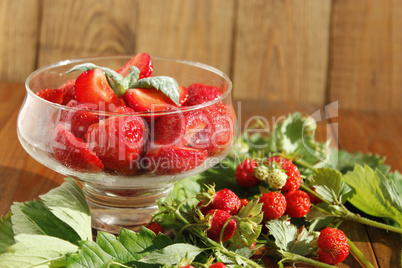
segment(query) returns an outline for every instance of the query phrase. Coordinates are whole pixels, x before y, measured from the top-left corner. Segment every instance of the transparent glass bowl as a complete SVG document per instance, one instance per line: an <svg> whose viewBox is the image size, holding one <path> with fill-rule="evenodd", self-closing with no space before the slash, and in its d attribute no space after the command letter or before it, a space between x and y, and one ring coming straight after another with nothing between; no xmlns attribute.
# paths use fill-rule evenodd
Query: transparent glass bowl
<svg viewBox="0 0 402 268"><path fill-rule="evenodd" d="M153 76L169 76L175 78L181 86L187 87L196 82L221 88L222 96L218 99L194 106L178 107L166 111L126 114L75 108L53 103L40 98L36 93L44 88L56 88L79 76L78 72L66 73L69 69L78 64L89 62L116 70L127 62L132 57L126 56L115 56L63 61L38 69L28 77L25 84L27 93L18 117L17 132L19 140L26 152L43 165L61 174L74 178L82 183L84 192L91 210L92 224L95 229L117 233L121 227L135 230L149 221L151 215L157 208L156 201L168 195L172 189L175 181L201 172L219 163L231 150L236 130L236 122L231 100L232 83L224 73L212 67L200 63L181 60L153 57L152 60L154 68ZM55 141L57 135L56 131L61 125L70 131L74 122L69 122L68 116L78 112L97 117L101 123L113 117L124 122L127 118L138 117L143 122L146 129L140 155L132 164L133 169L123 173L106 167L96 171L79 168L67 164L62 159L55 157L55 150L64 150L67 155L71 149ZM155 144L155 137L159 134L154 126L163 124L169 117L177 116L183 120L189 113L206 115L211 110L220 112L211 117L205 116L211 121L202 129L194 129L189 144L177 146L182 136L167 144ZM149 150L158 146L162 148L175 147L202 151L203 158L193 154L175 155L176 159L164 161L147 158ZM91 144L83 139L83 143L91 149ZM164 157L172 157L168 152Z"/></svg>

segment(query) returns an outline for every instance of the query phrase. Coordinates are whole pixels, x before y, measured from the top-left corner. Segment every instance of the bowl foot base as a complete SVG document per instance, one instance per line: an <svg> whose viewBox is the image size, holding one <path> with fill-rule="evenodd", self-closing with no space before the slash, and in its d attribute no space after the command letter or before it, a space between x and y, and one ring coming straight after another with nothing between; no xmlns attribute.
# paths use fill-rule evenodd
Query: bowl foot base
<svg viewBox="0 0 402 268"><path fill-rule="evenodd" d="M160 187L148 189L102 189L96 188L90 185L84 185L83 190L87 200L90 209L92 221L92 227L99 231L103 231L115 234L119 233L121 228L131 229L129 230L137 231L151 220L152 214L158 210L158 207L156 203L158 199L165 197L170 193L173 188L173 184L167 184Z"/></svg>

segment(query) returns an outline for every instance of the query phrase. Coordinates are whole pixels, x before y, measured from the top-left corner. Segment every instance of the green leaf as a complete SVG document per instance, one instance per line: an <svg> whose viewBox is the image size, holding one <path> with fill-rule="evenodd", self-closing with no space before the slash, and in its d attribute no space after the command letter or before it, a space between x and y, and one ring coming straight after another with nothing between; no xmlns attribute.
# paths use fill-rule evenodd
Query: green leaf
<svg viewBox="0 0 402 268"><path fill-rule="evenodd" d="M129 74L123 78L123 84L128 86L127 87L127 88L131 88L134 83L139 79L140 71L137 66L131 66L130 69Z"/></svg>
<svg viewBox="0 0 402 268"><path fill-rule="evenodd" d="M373 170L380 169L382 173L387 174L390 168L388 165L384 165L385 158L377 155L369 154L364 154L360 152L351 153L344 150L338 150L337 155L338 159L336 167L341 173L345 174L349 171L353 171L356 164L361 165L366 165L370 166Z"/></svg>
<svg viewBox="0 0 402 268"><path fill-rule="evenodd" d="M315 238L315 236L309 232L306 228L302 227L300 231L298 233L290 248L289 252L303 256L305 256L312 253L316 248L313 242Z"/></svg>
<svg viewBox="0 0 402 268"><path fill-rule="evenodd" d="M115 259L110 255L103 251L101 247L96 243L92 241L81 241L79 245L79 249L78 253L72 254L67 255L67 266L75 268L75 267L80 268L84 267L89 268L95 267L100 268L108 267L110 263Z"/></svg>
<svg viewBox="0 0 402 268"><path fill-rule="evenodd" d="M27 267L58 267L65 266L65 255L77 251L78 247L64 240L58 238L42 235L20 234L15 236L16 244L9 247L7 252L0 254L0 267L10 268Z"/></svg>
<svg viewBox="0 0 402 268"><path fill-rule="evenodd" d="M156 77L149 77L141 79L137 81L131 85L131 88L154 88L159 90L165 94L167 96L177 105L179 105L179 99L180 97L178 87L178 82L174 79L170 77L164 76L158 76Z"/></svg>
<svg viewBox="0 0 402 268"><path fill-rule="evenodd" d="M320 195L326 200L330 202L334 202L339 200L339 196L340 196L342 192L347 195L348 191L347 186L343 186L342 178L342 174L338 171L334 169L326 168L321 168L316 170L313 179L313 183L316 192Z"/></svg>
<svg viewBox="0 0 402 268"><path fill-rule="evenodd" d="M395 222L400 226L402 226L401 196L396 187L394 182L388 179L378 170L375 171L368 166L364 166L356 165L353 171L348 173L343 176L344 181L354 189L355 193L348 201L354 206L360 210L372 216L389 219Z"/></svg>
<svg viewBox="0 0 402 268"><path fill-rule="evenodd" d="M80 236L68 225L55 216L41 201L36 200L23 203L14 203L11 207L12 214L11 219L13 226L13 230L16 235L21 234L34 234L54 236L70 242L74 244L78 244L78 241L81 240Z"/></svg>
<svg viewBox="0 0 402 268"><path fill-rule="evenodd" d="M91 218L90 211L83 193L81 189L76 182L72 179L67 178L65 183L58 187L41 196L40 197L44 203L56 217L68 225L80 236L81 240L92 240Z"/></svg>
<svg viewBox="0 0 402 268"><path fill-rule="evenodd" d="M288 225L285 218L285 220L281 220L277 219L279 220L273 220L269 221L266 225L269 230L270 234L274 236L275 240L275 243L278 248L283 250L285 251L289 251L293 242L295 239L297 235L297 227L292 224Z"/></svg>
<svg viewBox="0 0 402 268"><path fill-rule="evenodd" d="M0 253L6 252L8 247L14 244L15 244L14 235L14 233L12 229L11 214L12 213L8 213L5 217L1 217L0 220Z"/></svg>
<svg viewBox="0 0 402 268"><path fill-rule="evenodd" d="M174 265L180 262L180 260L184 258L191 259L195 257L204 250L194 245L183 243L178 243L176 244L170 245L158 251L153 252L139 262L150 263L157 263L169 265Z"/></svg>

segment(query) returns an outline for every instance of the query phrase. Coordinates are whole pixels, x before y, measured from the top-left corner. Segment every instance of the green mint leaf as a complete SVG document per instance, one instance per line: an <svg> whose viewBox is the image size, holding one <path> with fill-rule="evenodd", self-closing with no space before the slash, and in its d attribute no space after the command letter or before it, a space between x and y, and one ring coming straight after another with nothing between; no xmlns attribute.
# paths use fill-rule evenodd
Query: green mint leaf
<svg viewBox="0 0 402 268"><path fill-rule="evenodd" d="M0 267L10 268L21 267L62 267L66 265L65 256L66 254L75 252L79 249L77 246L59 238L44 235L20 234L15 236L16 243L10 247L9 247L7 252L0 254Z"/></svg>
<svg viewBox="0 0 402 268"><path fill-rule="evenodd" d="M6 252L8 247L14 244L15 244L14 235L14 233L12 229L11 214L12 213L8 213L5 217L1 217L0 220L0 253Z"/></svg>
<svg viewBox="0 0 402 268"><path fill-rule="evenodd" d="M81 240L92 240L91 218L90 211L83 193L81 189L76 182L72 179L67 178L65 182L60 186L39 197L56 217L68 225L80 236Z"/></svg>
<svg viewBox="0 0 402 268"><path fill-rule="evenodd" d="M123 81L124 85L127 85L127 88L132 88L132 85L139 79L140 71L137 66L131 66L130 69L129 74L123 78Z"/></svg>
<svg viewBox="0 0 402 268"><path fill-rule="evenodd" d="M298 231L297 232L297 227L292 224L288 225L285 218L285 220L281 220L277 219L279 220L273 220L269 221L266 225L269 230L270 234L274 236L275 240L275 243L278 248L285 251L289 251L293 242L295 239L297 235Z"/></svg>
<svg viewBox="0 0 402 268"><path fill-rule="evenodd" d="M66 240L74 244L78 244L81 239L79 235L68 225L55 216L45 204L39 200L35 200L24 203L14 203L11 207L12 214L11 219L13 226L13 230L16 235L21 234L32 234L47 235L57 237L61 239Z"/></svg>
<svg viewBox="0 0 402 268"><path fill-rule="evenodd" d="M139 261L145 263L156 263L168 265L174 265L180 262L181 259L185 258L190 259L194 258L204 250L194 245L183 243L178 243L176 244L170 245L158 251L153 252L146 257Z"/></svg>
<svg viewBox="0 0 402 268"><path fill-rule="evenodd" d="M149 77L141 79L137 81L131 85L131 88L154 88L159 90L165 94L167 96L177 105L179 105L179 101L180 95L179 97L178 83L176 80L170 77L164 76L158 76L156 77Z"/></svg>
<svg viewBox="0 0 402 268"><path fill-rule="evenodd" d="M92 63L85 63L74 66L65 73L69 73L75 71L88 71L94 69L100 69L104 72L109 83L109 84L114 91L117 95L119 97L123 95L125 91L128 87L128 81L130 81L130 79L125 80L122 75L111 69L110 68L98 66Z"/></svg>
<svg viewBox="0 0 402 268"><path fill-rule="evenodd" d="M364 166L356 165L353 171L349 172L343 176L343 180L353 188L355 193L348 201L354 206L360 210L372 216L389 219L395 222L400 226L402 226L401 194L397 191L393 191L392 188L396 188L394 183L388 179L378 170L375 171L368 166Z"/></svg>

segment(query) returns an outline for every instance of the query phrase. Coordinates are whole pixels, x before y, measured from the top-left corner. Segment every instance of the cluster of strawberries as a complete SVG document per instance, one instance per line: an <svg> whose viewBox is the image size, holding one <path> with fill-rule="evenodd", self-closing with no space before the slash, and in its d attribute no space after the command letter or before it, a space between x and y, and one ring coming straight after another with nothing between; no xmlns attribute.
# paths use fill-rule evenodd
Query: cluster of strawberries
<svg viewBox="0 0 402 268"><path fill-rule="evenodd" d="M76 79L69 81L58 88L43 89L36 94L51 102L63 105L67 109L60 109L59 123L56 128L54 137L51 143L54 158L65 166L80 172L94 173L104 171L128 175L150 172L160 175L182 173L201 165L207 157L219 154L229 146L233 137L233 122L235 115L232 107L220 101L202 108L190 109L185 108L214 100L222 96L221 90L216 87L199 83L178 87L179 99L178 104L163 92L155 88L129 88L119 97L110 85L111 78L106 76L104 70L96 68L82 72ZM140 71L138 80L152 77L153 65L150 55L140 52L115 72L124 77L128 75L132 66L136 66ZM157 112L173 110L176 113L159 114Z"/></svg>

